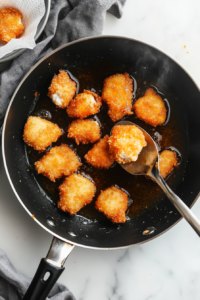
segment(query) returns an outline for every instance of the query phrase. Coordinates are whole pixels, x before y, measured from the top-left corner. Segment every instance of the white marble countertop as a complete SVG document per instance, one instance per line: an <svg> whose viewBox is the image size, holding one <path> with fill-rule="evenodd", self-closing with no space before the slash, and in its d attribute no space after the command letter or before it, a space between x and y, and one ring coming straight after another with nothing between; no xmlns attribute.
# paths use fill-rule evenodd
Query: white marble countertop
<svg viewBox="0 0 200 300"><path fill-rule="evenodd" d="M189 300L200 300L200 239L183 219L180 223L163 235L143 245L121 250L103 251L92 250L76 247L69 257L65 265L66 269L58 281L68 286L78 300L130 300L134 299L141 300ZM146 42L157 47L174 58L189 72L200 87L200 57L199 53L200 45L200 9L199 0L170 0L166 1L154 0L148 0L138 1L128 0L125 6L123 18L119 20L108 14L103 34L125 36ZM32 277L41 258L45 257L50 245L52 237L32 220L18 202L12 191L5 174L2 158L0 158L0 248L5 250L15 267L21 272L28 276ZM192 210L200 219L200 201L197 201Z"/></svg>

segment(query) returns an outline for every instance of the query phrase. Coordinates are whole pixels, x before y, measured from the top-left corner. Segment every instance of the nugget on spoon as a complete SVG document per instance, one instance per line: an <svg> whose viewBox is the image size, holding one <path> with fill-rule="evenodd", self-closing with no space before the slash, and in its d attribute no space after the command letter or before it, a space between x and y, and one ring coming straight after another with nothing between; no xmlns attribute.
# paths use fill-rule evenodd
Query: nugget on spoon
<svg viewBox="0 0 200 300"><path fill-rule="evenodd" d="M110 137L108 140L109 148L109 152L112 158L118 162L118 163L123 164L133 161L136 161L140 152L146 145L145 137L141 129L139 128L135 125L121 125L117 126L114 126Z"/></svg>

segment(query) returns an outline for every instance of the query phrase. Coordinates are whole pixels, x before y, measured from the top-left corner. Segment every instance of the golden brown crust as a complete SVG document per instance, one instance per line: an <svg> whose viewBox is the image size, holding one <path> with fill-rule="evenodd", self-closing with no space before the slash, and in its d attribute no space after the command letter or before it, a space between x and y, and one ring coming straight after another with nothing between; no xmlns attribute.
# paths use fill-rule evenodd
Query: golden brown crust
<svg viewBox="0 0 200 300"><path fill-rule="evenodd" d="M59 188L60 201L58 203L58 208L66 212L69 212L71 216L72 215L76 213L82 208L86 205L90 203L95 195L96 187L95 189L95 184L81 174L73 174L63 180L65 181L63 183Z"/></svg>
<svg viewBox="0 0 200 300"><path fill-rule="evenodd" d="M111 136L108 140L109 146L109 152L112 158L121 164L126 163L137 160L138 156L144 146L145 147L147 144L144 135L141 129L134 125L118 125L113 128Z"/></svg>
<svg viewBox="0 0 200 300"><path fill-rule="evenodd" d="M12 8L7 8L3 9L0 9L0 40L4 42L4 43L8 43L11 39L20 37L24 31L24 25L22 22L22 14L19 10Z"/></svg>
<svg viewBox="0 0 200 300"><path fill-rule="evenodd" d="M95 203L95 208L101 212L103 212L107 217L107 218L111 219L113 223L124 223L126 220L125 213L127 209L128 201L128 197L126 193L116 187L112 186L101 192L97 199Z"/></svg>
<svg viewBox="0 0 200 300"><path fill-rule="evenodd" d="M114 161L110 156L109 152L109 148L108 141L109 137L107 134L106 136L93 146L93 148L84 156L87 162L88 163L93 166L97 168L103 168L108 169L114 162Z"/></svg>
<svg viewBox="0 0 200 300"><path fill-rule="evenodd" d="M108 106L108 114L114 123L115 122L119 120L124 116L133 114L132 110L131 112L132 107L133 89L133 81L130 77L128 73L123 73L125 74L116 74L109 77L104 80L104 83L102 93L102 100L106 102Z"/></svg>
<svg viewBox="0 0 200 300"><path fill-rule="evenodd" d="M137 117L142 120L146 123L151 125L155 127L159 125L161 125L165 122L167 114L167 110L166 109L165 104L160 95L156 94L156 92L151 88L150 88L146 90L145 95L137 100L133 106L134 111Z"/></svg>
<svg viewBox="0 0 200 300"><path fill-rule="evenodd" d="M71 79L68 74L68 73L62 70L59 70L59 74L54 76L49 87L49 90L48 95L52 100L57 107L62 108L66 108L69 104L70 102L73 98L75 94L77 89L76 82Z"/></svg>
<svg viewBox="0 0 200 300"><path fill-rule="evenodd" d="M85 90L84 89L83 93L76 95L76 97L72 100L67 108L67 112L70 118L77 118L82 119L87 117L98 113L102 104L101 97L99 96L95 93L91 91Z"/></svg>
<svg viewBox="0 0 200 300"><path fill-rule="evenodd" d="M51 122L43 119L39 117L31 116L30 116L27 121L24 128L23 138L25 143L32 147L36 150L41 151L43 151L54 142L56 142L58 138L62 135L62 132L58 125Z"/></svg>
<svg viewBox="0 0 200 300"><path fill-rule="evenodd" d="M69 125L68 132L68 137L71 138L75 139L75 140L77 144L81 143L83 144L94 143L99 140L101 136L100 133L100 128L99 124L95 121L87 119L85 120L81 120L79 119L74 121Z"/></svg>
<svg viewBox="0 0 200 300"><path fill-rule="evenodd" d="M165 179L178 165L178 158L175 151L169 150L163 150L159 155L159 169L161 176Z"/></svg>
<svg viewBox="0 0 200 300"><path fill-rule="evenodd" d="M82 165L79 160L74 151L64 144L60 145L62 146L56 146L54 147L42 157L39 161L35 162L35 167L37 171L39 174L41 173L52 181L54 181L59 178L70 175L78 170L78 168Z"/></svg>

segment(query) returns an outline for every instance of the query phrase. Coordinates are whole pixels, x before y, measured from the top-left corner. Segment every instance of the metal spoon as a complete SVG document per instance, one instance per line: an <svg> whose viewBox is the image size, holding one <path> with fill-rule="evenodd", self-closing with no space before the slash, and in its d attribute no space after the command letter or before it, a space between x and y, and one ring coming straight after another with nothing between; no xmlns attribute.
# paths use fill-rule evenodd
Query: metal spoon
<svg viewBox="0 0 200 300"><path fill-rule="evenodd" d="M120 164L125 170L131 174L136 175L147 175L154 179L154 180L160 187L169 199L179 212L187 221L193 228L197 233L200 237L200 222L188 207L169 187L165 181L160 174L159 169L159 156L157 146L156 144L149 134L143 129L137 125L129 121L121 121L117 123L116 122L115 126L126 125L135 125L140 128L143 132L148 146L144 147L138 157L137 161L124 164ZM157 162L157 167L156 165Z"/></svg>

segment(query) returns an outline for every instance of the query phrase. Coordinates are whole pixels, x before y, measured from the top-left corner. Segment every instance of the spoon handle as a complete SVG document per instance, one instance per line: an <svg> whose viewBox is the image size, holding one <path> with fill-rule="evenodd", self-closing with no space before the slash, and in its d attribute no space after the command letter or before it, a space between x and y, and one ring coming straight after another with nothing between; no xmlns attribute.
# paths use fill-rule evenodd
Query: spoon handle
<svg viewBox="0 0 200 300"><path fill-rule="evenodd" d="M169 199L179 212L193 228L200 237L200 222L187 205L172 191L160 174L157 168L155 167L152 169L151 176L156 182L164 192Z"/></svg>

